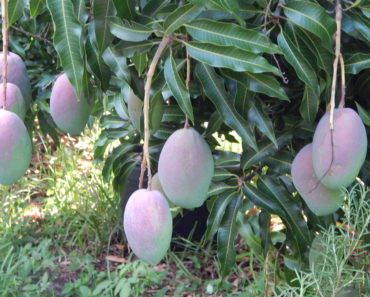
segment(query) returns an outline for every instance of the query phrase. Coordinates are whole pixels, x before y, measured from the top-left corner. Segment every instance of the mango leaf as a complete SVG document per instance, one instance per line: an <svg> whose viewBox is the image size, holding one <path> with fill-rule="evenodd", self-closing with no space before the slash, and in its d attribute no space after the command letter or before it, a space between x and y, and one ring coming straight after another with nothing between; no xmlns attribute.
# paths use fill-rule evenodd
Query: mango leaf
<svg viewBox="0 0 370 297"><path fill-rule="evenodd" d="M267 60L259 55L254 54L229 46L218 46L206 43L194 42L188 42L186 45L187 51L191 57L201 62L214 67L228 68L238 72L247 71L254 73L269 72L276 74L277 76L281 76L281 75L278 69L270 64Z"/></svg>
<svg viewBox="0 0 370 297"><path fill-rule="evenodd" d="M138 42L122 41L115 45L114 49L122 55L123 56L131 58L134 54L139 53L145 53L151 49L154 45L159 44L159 42L148 40Z"/></svg>
<svg viewBox="0 0 370 297"><path fill-rule="evenodd" d="M248 113L248 111L252 103L254 98L254 94L249 91L247 87L243 84L239 82L237 82L237 89L235 94L234 103L236 109L242 116L246 118Z"/></svg>
<svg viewBox="0 0 370 297"><path fill-rule="evenodd" d="M271 245L271 239L270 226L271 216L267 211L263 210L259 213L258 217L259 229L259 236L261 240L261 247L262 245L264 255L266 256L269 249Z"/></svg>
<svg viewBox="0 0 370 297"><path fill-rule="evenodd" d="M222 219L222 221L217 233L217 252L218 260L220 264L220 273L222 277L227 276L230 272L235 263L236 255L234 242L237 234L237 228L236 221L237 215L239 211L243 196L240 192L235 192L228 206Z"/></svg>
<svg viewBox="0 0 370 297"><path fill-rule="evenodd" d="M120 118L127 121L129 120L129 116L127 107L125 103L121 93L116 93L113 97L114 106L117 114Z"/></svg>
<svg viewBox="0 0 370 297"><path fill-rule="evenodd" d="M248 112L248 119L253 123L254 123L260 132L269 138L274 145L275 145L277 149L278 147L277 141L275 137L274 128L271 120L267 115L264 110L264 107L262 102L256 100L251 106Z"/></svg>
<svg viewBox="0 0 370 297"><path fill-rule="evenodd" d="M363 14L368 18L370 18L370 5L362 5L360 8Z"/></svg>
<svg viewBox="0 0 370 297"><path fill-rule="evenodd" d="M47 0L47 5L52 17L54 28L54 42L55 48L60 58L62 66L75 89L78 96L80 96L83 89L84 64L83 53L81 45L82 33L82 26L75 17L74 10L71 0Z"/></svg>
<svg viewBox="0 0 370 297"><path fill-rule="evenodd" d="M360 53L356 52L358 53L353 53L347 54L344 56L345 62L345 67L346 73L354 74L358 74L362 70L370 68L370 54L366 53Z"/></svg>
<svg viewBox="0 0 370 297"><path fill-rule="evenodd" d="M241 83L249 90L257 93L261 93L274 98L278 98L284 100L290 101L285 92L283 88L281 87L279 82L272 76L261 74L247 72L241 73L236 73L227 69L223 69L222 72L224 75Z"/></svg>
<svg viewBox="0 0 370 297"><path fill-rule="evenodd" d="M315 120L316 115L318 111L320 100L320 99L317 95L311 88L306 85L305 87L303 96L299 110L301 115L305 122L309 123L313 123Z"/></svg>
<svg viewBox="0 0 370 297"><path fill-rule="evenodd" d="M223 123L223 120L218 111L216 111L209 117L208 124L208 125L204 134L206 136L207 136L219 131Z"/></svg>
<svg viewBox="0 0 370 297"><path fill-rule="evenodd" d="M221 194L228 190L232 189L235 190L235 186L232 186L222 182L219 182L215 183L211 183L211 184L208 191L207 196L208 197L209 197Z"/></svg>
<svg viewBox="0 0 370 297"><path fill-rule="evenodd" d="M141 24L134 22L128 23L130 22L124 22L118 18L116 17L112 17L114 18L111 18L110 26L110 30L112 34L122 40L124 40L134 42L146 40L153 32L151 28Z"/></svg>
<svg viewBox="0 0 370 297"><path fill-rule="evenodd" d="M8 3L8 26L10 26L20 19L19 18L23 15L24 10L26 6L26 1L24 0L9 0Z"/></svg>
<svg viewBox="0 0 370 297"><path fill-rule="evenodd" d="M159 1L157 0L149 0L145 5L142 12L143 12L144 15L148 15L154 17L156 16L158 12L159 12L170 3L170 0Z"/></svg>
<svg viewBox="0 0 370 297"><path fill-rule="evenodd" d="M172 32L186 23L189 22L195 18L201 13L204 8L203 7L191 4L187 4L182 6L181 6L171 13L166 19L164 23L165 33L167 34Z"/></svg>
<svg viewBox="0 0 370 297"><path fill-rule="evenodd" d="M319 90L317 77L315 72L310 63L301 53L295 46L288 36L282 32L278 36L278 43L285 57L287 62L292 65L296 72L299 78L309 86L310 86L313 91L319 96Z"/></svg>
<svg viewBox="0 0 370 297"><path fill-rule="evenodd" d="M370 126L370 116L369 112L364 109L361 105L356 102L355 101L357 109L357 110L359 114L360 118L361 118L365 125Z"/></svg>
<svg viewBox="0 0 370 297"><path fill-rule="evenodd" d="M290 21L299 26L314 34L320 38L322 42L324 47L328 50L332 52L332 37L336 30L336 25L334 19L328 15L325 9L319 5L315 3L307 1L289 1L287 5L283 5L285 15L287 16Z"/></svg>
<svg viewBox="0 0 370 297"><path fill-rule="evenodd" d="M277 140L277 147L270 141L266 140L266 139L259 142L258 145L259 149L257 151L247 150L242 154L241 161L241 166L244 171L246 171L254 165L268 157L274 154L279 150L292 139L292 135L290 131L284 133L277 137L276 142Z"/></svg>
<svg viewBox="0 0 370 297"><path fill-rule="evenodd" d="M201 42L210 43L223 46L233 46L246 51L254 53L282 53L278 46L272 43L267 36L254 30L247 29L232 23L218 22L210 20L197 20L185 25L185 26L190 35L196 40Z"/></svg>
<svg viewBox="0 0 370 297"><path fill-rule="evenodd" d="M102 55L104 61L111 69L120 80L123 80L127 82L130 81L130 74L127 65L126 58L121 56L117 53L115 49L110 46L104 51L103 56Z"/></svg>
<svg viewBox="0 0 370 297"><path fill-rule="evenodd" d="M247 121L237 112L232 102L232 99L224 89L224 83L222 79L215 73L214 69L202 63L197 63L195 70L195 74L198 79L202 85L205 94L213 103L221 115L224 120L225 124L229 126L237 132L242 138L245 143L255 149L257 148L255 139Z"/></svg>
<svg viewBox="0 0 370 297"><path fill-rule="evenodd" d="M75 13L76 17L83 26L86 22L88 18L88 15L85 2L84 0L73 0L74 8Z"/></svg>
<svg viewBox="0 0 370 297"><path fill-rule="evenodd" d="M270 156L266 159L263 162L263 164L268 166L270 171L271 170L272 170L280 175L285 174L290 174L291 172L291 165L293 158L294 157L292 153L287 151L282 151Z"/></svg>
<svg viewBox="0 0 370 297"><path fill-rule="evenodd" d="M37 16L42 13L46 6L45 5L45 0L30 0L29 4L30 6L30 14L31 18L35 18ZM9 3L11 2L10 0Z"/></svg>
<svg viewBox="0 0 370 297"><path fill-rule="evenodd" d="M147 54L144 52L136 52L131 59L137 71L139 77L141 77L143 73L146 68L147 63L148 59Z"/></svg>
<svg viewBox="0 0 370 297"><path fill-rule="evenodd" d="M203 244L204 244L210 241L217 232L217 230L219 227L223 217L225 213L225 211L231 200L235 195L235 191L231 190L226 190L226 191L220 194L215 200L210 211L210 213L207 220L207 228L202 240Z"/></svg>
<svg viewBox="0 0 370 297"><path fill-rule="evenodd" d="M164 74L167 84L180 107L184 113L188 116L190 120L194 123L194 118L193 111L190 98L189 91L187 90L185 85L177 70L176 64L171 54L166 60L164 66Z"/></svg>
<svg viewBox="0 0 370 297"><path fill-rule="evenodd" d="M113 2L117 11L118 16L127 20L133 20L136 14L135 12L136 0L113 0Z"/></svg>
<svg viewBox="0 0 370 297"><path fill-rule="evenodd" d="M112 0L94 0L93 6L93 10L95 27L95 32L97 42L97 46L100 53L104 52L104 51L110 43L112 39L112 36L110 32L109 23L109 18L114 15L115 11Z"/></svg>

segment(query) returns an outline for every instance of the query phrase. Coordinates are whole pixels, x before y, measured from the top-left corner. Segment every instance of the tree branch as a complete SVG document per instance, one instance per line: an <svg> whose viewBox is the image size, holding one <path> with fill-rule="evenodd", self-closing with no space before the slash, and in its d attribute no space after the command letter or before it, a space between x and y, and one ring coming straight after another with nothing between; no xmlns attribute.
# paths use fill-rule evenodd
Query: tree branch
<svg viewBox="0 0 370 297"><path fill-rule="evenodd" d="M17 27L13 25L12 24L11 28L26 35L34 38L48 44L49 45L53 46L53 42L41 36L24 30L24 29Z"/></svg>

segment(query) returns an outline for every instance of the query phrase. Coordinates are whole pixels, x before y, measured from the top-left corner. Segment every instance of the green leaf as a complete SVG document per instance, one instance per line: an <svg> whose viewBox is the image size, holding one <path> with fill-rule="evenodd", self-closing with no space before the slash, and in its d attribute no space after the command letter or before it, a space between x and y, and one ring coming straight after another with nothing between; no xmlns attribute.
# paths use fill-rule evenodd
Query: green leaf
<svg viewBox="0 0 370 297"><path fill-rule="evenodd" d="M187 90L185 85L177 70L176 64L171 54L166 60L164 66L164 73L167 85L168 85L172 93L183 112L188 116L190 120L194 123L194 118L193 111L190 98L189 91Z"/></svg>
<svg viewBox="0 0 370 297"><path fill-rule="evenodd" d="M82 47L81 48L82 32L82 26L75 17L74 8L70 0L47 0L47 5L52 17L54 28L54 42L55 48L60 58L62 66L75 89L78 96L80 96L83 89L84 63Z"/></svg>
<svg viewBox="0 0 370 297"><path fill-rule="evenodd" d="M370 5L362 5L360 8L363 14L368 18L370 18Z"/></svg>
<svg viewBox="0 0 370 297"><path fill-rule="evenodd" d="M266 256L269 249L271 245L271 239L270 226L271 216L267 211L263 210L259 213L258 217L259 227L259 236L261 240L261 247L262 245L264 255Z"/></svg>
<svg viewBox="0 0 370 297"><path fill-rule="evenodd" d="M103 56L102 55L104 61L111 69L119 79L126 81L130 81L130 76L128 66L127 68L126 58L121 56L117 53L115 49L110 46L104 51Z"/></svg>
<svg viewBox="0 0 370 297"><path fill-rule="evenodd" d="M150 28L144 25L134 22L128 23L130 22L123 22L119 18L115 17L111 19L110 26L110 30L112 34L122 40L131 41L131 42L140 41L146 40L153 32L154 31Z"/></svg>
<svg viewBox="0 0 370 297"><path fill-rule="evenodd" d="M159 42L157 42L149 40L143 40L145 41L137 42L121 41L114 47L116 51L120 53L123 56L131 58L134 54L139 53L145 53L151 49L154 45L159 44Z"/></svg>
<svg viewBox="0 0 370 297"><path fill-rule="evenodd" d="M355 101L357 109L357 110L359 114L360 118L361 118L365 125L370 126L370 116L369 112L366 111L361 105L356 102Z"/></svg>
<svg viewBox="0 0 370 297"><path fill-rule="evenodd" d="M164 112L164 105L163 98L160 92L156 92L152 97L150 101L150 109L149 113L150 125L150 129L155 132L155 131L159 129L162 119Z"/></svg>
<svg viewBox="0 0 370 297"><path fill-rule="evenodd" d="M325 9L319 5L315 3L307 1L289 1L287 5L283 6L285 14L291 22L309 31L314 34L320 38L325 48L332 52L332 46L331 46L333 34L335 33L336 29L336 25L334 19L328 15Z"/></svg>
<svg viewBox="0 0 370 297"><path fill-rule="evenodd" d="M247 121L237 112L233 104L232 99L224 89L224 83L222 79L215 73L214 69L202 63L197 63L195 70L195 74L202 85L205 94L213 103L221 115L224 120L225 124L229 126L237 132L242 138L245 143L255 149L257 148L255 139Z"/></svg>
<svg viewBox="0 0 370 297"><path fill-rule="evenodd" d="M272 170L280 175L286 174L290 174L291 172L291 165L293 158L294 157L292 153L287 151L281 151L269 157L263 161L263 164L268 166L270 171L271 170Z"/></svg>
<svg viewBox="0 0 370 297"><path fill-rule="evenodd" d="M244 28L235 24L222 22L218 22L210 20L197 20L185 25L188 32L194 39L201 42L210 43L223 46L233 46L246 51L254 53L282 53L278 46L272 43L267 36L257 31Z"/></svg>
<svg viewBox="0 0 370 297"><path fill-rule="evenodd" d="M243 117L247 118L248 111L252 103L254 98L254 94L249 91L247 87L243 84L239 82L237 82L237 88L234 100L234 104L236 109Z"/></svg>
<svg viewBox="0 0 370 297"><path fill-rule="evenodd" d="M232 186L222 182L219 182L215 183L211 183L211 184L208 191L207 196L208 197L209 197L221 194L228 190L232 189L235 190L235 186Z"/></svg>
<svg viewBox="0 0 370 297"><path fill-rule="evenodd" d="M130 20L134 19L134 18L136 14L135 12L136 0L113 0L113 2L117 11L118 16L125 19Z"/></svg>
<svg viewBox="0 0 370 297"><path fill-rule="evenodd" d="M86 22L88 18L88 15L86 7L85 2L84 0L73 0L74 8L76 17L83 26Z"/></svg>
<svg viewBox="0 0 370 297"><path fill-rule="evenodd" d="M229 274L231 270L235 263L236 256L235 247L235 240L237 233L236 217L239 211L243 196L240 192L235 192L227 208L219 229L217 235L217 252L218 260L220 263L220 273L223 278Z"/></svg>
<svg viewBox="0 0 370 297"><path fill-rule="evenodd" d="M285 92L283 88L281 87L279 82L272 76L247 72L241 73L236 73L227 69L221 70L224 75L232 79L236 80L245 86L249 90L257 93L261 93L274 98L278 98L282 100L290 101Z"/></svg>
<svg viewBox="0 0 370 297"><path fill-rule="evenodd" d="M8 26L10 26L14 24L15 22L19 20L19 19L23 14L24 10L26 6L26 1L24 0L8 0Z"/></svg>
<svg viewBox="0 0 370 297"><path fill-rule="evenodd" d="M186 23L189 22L195 18L202 12L203 8L203 7L191 4L187 4L182 6L181 6L171 13L166 19L164 23L165 33L167 34L172 32Z"/></svg>
<svg viewBox="0 0 370 297"><path fill-rule="evenodd" d="M264 107L262 102L256 100L251 106L248 112L248 118L251 122L255 124L262 134L266 135L276 147L277 149L278 147L277 141L275 137L274 128L271 120L267 115L264 110Z"/></svg>
<svg viewBox="0 0 370 297"><path fill-rule="evenodd" d="M345 67L346 73L354 74L358 74L362 70L370 68L370 54L366 53L360 53L356 52L358 53L353 53L347 54L344 56L345 62Z"/></svg>
<svg viewBox="0 0 370 297"><path fill-rule="evenodd" d="M206 243L210 241L217 232L217 230L219 227L223 217L225 213L225 211L231 200L235 195L235 192L232 190L226 190L226 191L220 194L215 200L210 211L210 213L207 220L207 228L203 238L203 243Z"/></svg>
<svg viewBox="0 0 370 297"><path fill-rule="evenodd" d="M97 42L97 46L100 53L104 52L104 51L110 43L112 39L111 35L110 30L109 18L114 15L115 10L113 5L112 0L94 0L93 6L93 10L95 27L95 33Z"/></svg>
<svg viewBox="0 0 370 297"><path fill-rule="evenodd" d="M134 64L135 67L140 78L142 76L143 72L146 68L148 59L147 54L144 52L136 52L131 59Z"/></svg>
<svg viewBox="0 0 370 297"><path fill-rule="evenodd" d="M254 165L268 157L274 154L279 150L293 138L291 132L285 132L276 138L277 144L277 148L271 141L263 140L257 144L259 148L257 151L247 150L243 153L241 160L241 166L244 171L246 171Z"/></svg>
<svg viewBox="0 0 370 297"><path fill-rule="evenodd" d="M271 72L279 76L281 75L277 68L273 66L264 58L259 55L254 54L229 46L218 46L206 43L194 42L188 42L186 45L187 51L191 57L201 62L214 67L230 68L231 69L239 72L248 71L254 73Z"/></svg>
<svg viewBox="0 0 370 297"><path fill-rule="evenodd" d="M311 65L296 47L290 39L285 33L281 32L278 36L278 43L284 55L287 62L292 65L296 72L299 78L309 86L310 86L313 91L319 96L319 87L317 77L315 72Z"/></svg>
<svg viewBox="0 0 370 297"><path fill-rule="evenodd" d="M37 16L42 13L45 8L45 0L30 0L29 4L30 6L30 14L31 18L35 18ZM10 0L9 2L11 2Z"/></svg>
<svg viewBox="0 0 370 297"><path fill-rule="evenodd" d="M160 1L156 0L149 0L145 5L143 9L143 13L144 15L148 15L154 17L156 16L158 12L159 12L170 3L170 0L164 0Z"/></svg>
<svg viewBox="0 0 370 297"><path fill-rule="evenodd" d="M299 110L302 117L305 122L310 123L314 123L316 115L318 111L320 101L320 97L318 97L316 93L309 87L305 86L303 97L301 103Z"/></svg>

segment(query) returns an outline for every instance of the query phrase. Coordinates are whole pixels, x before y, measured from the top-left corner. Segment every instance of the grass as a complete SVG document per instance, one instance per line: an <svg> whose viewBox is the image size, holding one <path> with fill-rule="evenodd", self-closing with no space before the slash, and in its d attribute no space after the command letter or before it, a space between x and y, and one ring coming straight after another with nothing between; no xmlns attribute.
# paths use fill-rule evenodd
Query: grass
<svg viewBox="0 0 370 297"><path fill-rule="evenodd" d="M115 195L110 185L103 182L101 174L101 164L94 164L92 154L97 131L93 130L78 139L63 137L61 146L56 148L40 135L36 134L33 139L36 147L30 171L12 187L0 187L0 297L49 297L76 296L80 297L147 296L240 296L245 297L266 296L304 296L297 289L286 284L284 275L279 269L278 265L282 260L276 250L269 250L267 262L263 256L246 245L247 238L239 237L236 243L237 253L237 264L229 278L225 280L219 279L215 250L213 246L202 247L184 238L174 238L172 242L178 248L168 253L165 260L156 266L150 266L136 259L120 236L120 198ZM311 274L296 275L303 287L313 281Z"/></svg>

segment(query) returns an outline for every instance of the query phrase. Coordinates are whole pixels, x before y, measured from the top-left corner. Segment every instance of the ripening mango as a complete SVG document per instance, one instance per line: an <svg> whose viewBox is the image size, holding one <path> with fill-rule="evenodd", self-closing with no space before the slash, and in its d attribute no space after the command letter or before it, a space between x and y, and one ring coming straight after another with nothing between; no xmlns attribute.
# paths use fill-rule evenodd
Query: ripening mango
<svg viewBox="0 0 370 297"><path fill-rule="evenodd" d="M2 109L0 111L0 184L5 185L11 185L19 179L26 171L30 165L32 153L32 142L25 126L23 122L15 113Z"/></svg>
<svg viewBox="0 0 370 297"><path fill-rule="evenodd" d="M152 191L144 189L138 189L130 197L125 208L124 215L124 229L129 244L136 256L145 261L153 265L157 264L166 254L170 244L172 233L172 219L170 209L164 196L158 191Z"/></svg>
<svg viewBox="0 0 370 297"><path fill-rule="evenodd" d="M84 129L90 114L90 105L84 95L81 95L79 101L77 98L74 87L70 82L66 74L64 73L57 78L51 92L50 103L50 113L55 123L60 130L73 136L79 136Z"/></svg>
<svg viewBox="0 0 370 297"><path fill-rule="evenodd" d="M6 90L6 98L5 109L9 111L13 112L19 116L22 120L24 120L26 112L26 104L24 100L23 96L20 90L16 85L11 83L7 83ZM0 87L0 108L3 108L3 85L1 82Z"/></svg>
<svg viewBox="0 0 370 297"><path fill-rule="evenodd" d="M214 172L214 163L211 151L207 143L197 131L192 128L184 128L176 131L169 137L165 143L160 155L158 165L158 173L161 184L166 194L170 201L179 206L190 209L201 206L207 198L207 194Z"/></svg>
<svg viewBox="0 0 370 297"><path fill-rule="evenodd" d="M299 193L306 203L312 212L319 216L328 215L335 212L341 205L344 199L344 194L338 189L329 189L322 184L320 182L315 175L312 164L312 144L308 144L299 151L292 163L291 173L294 185Z"/></svg>
<svg viewBox="0 0 370 297"><path fill-rule="evenodd" d="M15 53L9 52L7 58L7 82L17 85L21 92L27 108L31 104L32 98L31 86L25 65L22 59ZM2 74L3 68L3 54L4 53L0 52L0 74ZM0 82L2 82L2 78L0 78Z"/></svg>
<svg viewBox="0 0 370 297"><path fill-rule="evenodd" d="M337 108L334 113L334 128L333 132L330 131L329 116L329 111L324 115L319 122L314 134L312 146L312 159L314 171L317 177L326 188L336 189L349 186L356 178L364 162L367 151L367 139L366 130L362 121L357 113L353 109L347 108Z"/></svg>

